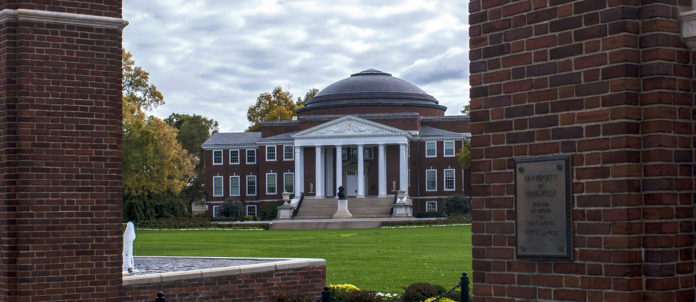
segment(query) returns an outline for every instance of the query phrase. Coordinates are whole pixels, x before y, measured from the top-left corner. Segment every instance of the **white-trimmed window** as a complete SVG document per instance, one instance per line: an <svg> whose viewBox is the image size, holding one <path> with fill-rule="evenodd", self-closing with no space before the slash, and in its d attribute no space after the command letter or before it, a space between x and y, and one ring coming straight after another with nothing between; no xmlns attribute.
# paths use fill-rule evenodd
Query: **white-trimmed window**
<svg viewBox="0 0 696 302"><path fill-rule="evenodd" d="M246 163L249 164L255 164L256 162L256 150L254 149L247 149L246 152Z"/></svg>
<svg viewBox="0 0 696 302"><path fill-rule="evenodd" d="M232 164L240 164L240 154L239 149L232 149L230 150L229 151L229 163Z"/></svg>
<svg viewBox="0 0 696 302"><path fill-rule="evenodd" d="M283 160L287 161L291 161L294 160L294 147L291 145L283 145Z"/></svg>
<svg viewBox="0 0 696 302"><path fill-rule="evenodd" d="M284 192L290 193L294 193L294 173L292 172L288 172L283 174L284 184Z"/></svg>
<svg viewBox="0 0 696 302"><path fill-rule="evenodd" d="M240 176L230 176L230 196L240 196Z"/></svg>
<svg viewBox="0 0 696 302"><path fill-rule="evenodd" d="M447 191L454 191L455 189L455 169L444 169L444 190Z"/></svg>
<svg viewBox="0 0 696 302"><path fill-rule="evenodd" d="M437 170L435 169L429 169L427 170L426 171L426 191L436 191L437 189Z"/></svg>
<svg viewBox="0 0 696 302"><path fill-rule="evenodd" d="M275 161L277 157L276 155L277 155L276 149L277 149L275 145L271 146L272 145L267 145L266 148L266 161Z"/></svg>
<svg viewBox="0 0 696 302"><path fill-rule="evenodd" d="M277 194L277 174L275 173L266 173L266 194L269 195Z"/></svg>
<svg viewBox="0 0 696 302"><path fill-rule="evenodd" d="M426 212L437 212L437 201L426 201Z"/></svg>
<svg viewBox="0 0 696 302"><path fill-rule="evenodd" d="M222 215L221 210L222 212L222 206L213 206L213 217L221 217Z"/></svg>
<svg viewBox="0 0 696 302"><path fill-rule="evenodd" d="M425 156L428 157L436 157L437 155L437 142L435 141L427 141L426 144L426 152Z"/></svg>
<svg viewBox="0 0 696 302"><path fill-rule="evenodd" d="M246 216L257 216L257 205L246 205Z"/></svg>
<svg viewBox="0 0 696 302"><path fill-rule="evenodd" d="M213 196L219 197L217 196L223 196L224 192L223 187L223 176L214 176L213 179Z"/></svg>
<svg viewBox="0 0 696 302"><path fill-rule="evenodd" d="M373 149L372 147L368 147L364 148L364 158L370 160L374 158L374 154Z"/></svg>
<svg viewBox="0 0 696 302"><path fill-rule="evenodd" d="M212 151L213 157L213 165L219 165L223 164L223 150L214 150Z"/></svg>
<svg viewBox="0 0 696 302"><path fill-rule="evenodd" d="M255 196L257 191L257 177L254 175L248 175L246 178L247 187L246 191L246 195L249 196Z"/></svg>
<svg viewBox="0 0 696 302"><path fill-rule="evenodd" d="M453 141L444 141L443 144L443 156L446 157L454 157L456 152L455 151L455 142Z"/></svg>

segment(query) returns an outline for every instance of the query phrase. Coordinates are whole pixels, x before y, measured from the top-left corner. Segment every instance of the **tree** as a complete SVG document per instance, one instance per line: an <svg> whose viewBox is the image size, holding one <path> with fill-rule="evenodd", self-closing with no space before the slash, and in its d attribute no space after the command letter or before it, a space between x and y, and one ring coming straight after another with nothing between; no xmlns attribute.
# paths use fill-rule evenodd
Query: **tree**
<svg viewBox="0 0 696 302"><path fill-rule="evenodd" d="M124 217L128 220L140 220L166 216L176 216L186 212L186 204L173 197L187 186L194 175L194 170L197 160L184 149L177 140L177 129L169 125L157 117L146 115L145 111L165 103L163 97L154 85L149 84L149 74L133 62L131 54L124 50L123 58L123 111L123 181Z"/></svg>
<svg viewBox="0 0 696 302"><path fill-rule="evenodd" d="M173 113L165 119L165 122L178 130L176 138L183 148L197 160L194 176L189 181L189 185L182 190L179 197L189 202L189 211L190 205L203 199L205 195L205 190L204 186L205 180L205 163L204 159L205 153L201 145L209 138L211 134L218 132L218 122L198 115L190 115Z"/></svg>
<svg viewBox="0 0 696 302"><path fill-rule="evenodd" d="M265 92L260 94L255 105L248 107L247 117L251 125L246 131L251 132L260 131L260 126L262 122L269 121L291 120L296 114L296 110L304 106L305 103L315 95L319 91L316 89L312 89L306 94L304 99L298 97L297 102L293 102L293 95L289 92L285 91L280 87L275 87L271 93Z"/></svg>
<svg viewBox="0 0 696 302"><path fill-rule="evenodd" d="M123 48L122 53L122 97L124 103L133 103L142 110L149 110L165 103L162 93L156 88L156 86L149 83L149 73L140 67L136 66L131 54Z"/></svg>
<svg viewBox="0 0 696 302"><path fill-rule="evenodd" d="M460 112L465 115L469 115L470 113L470 105L471 104L467 103Z"/></svg>
<svg viewBox="0 0 696 302"><path fill-rule="evenodd" d="M298 109L304 107L309 100L315 96L320 91L318 90L319 89L313 88L306 93L304 99L302 97L298 97L296 104Z"/></svg>
<svg viewBox="0 0 696 302"><path fill-rule="evenodd" d="M468 170L471 166L471 143L467 142L456 154L457 159L459 163L462 167L463 168Z"/></svg>

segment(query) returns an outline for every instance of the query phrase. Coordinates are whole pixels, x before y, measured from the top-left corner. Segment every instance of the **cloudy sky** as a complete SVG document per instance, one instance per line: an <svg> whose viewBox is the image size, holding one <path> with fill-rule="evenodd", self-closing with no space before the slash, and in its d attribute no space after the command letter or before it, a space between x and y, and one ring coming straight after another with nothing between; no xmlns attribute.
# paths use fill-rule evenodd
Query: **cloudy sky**
<svg viewBox="0 0 696 302"><path fill-rule="evenodd" d="M254 104L259 94L280 86L297 96L303 96L311 88L321 89L356 72L371 68L380 70L414 83L448 107L447 115L455 115L468 101L468 46L467 1L437 0L341 1L295 0L124 0L123 17L131 23L124 31L124 47L133 54L136 64L150 72L152 82L163 92L166 104L152 113L164 118L172 112L203 115L219 121L221 132L242 131L249 125L245 115L248 107Z"/></svg>

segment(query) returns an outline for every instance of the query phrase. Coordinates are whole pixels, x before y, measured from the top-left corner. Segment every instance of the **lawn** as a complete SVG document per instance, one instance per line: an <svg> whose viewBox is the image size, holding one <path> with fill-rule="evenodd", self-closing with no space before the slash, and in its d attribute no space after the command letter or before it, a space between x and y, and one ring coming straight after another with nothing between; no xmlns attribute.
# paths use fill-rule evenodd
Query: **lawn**
<svg viewBox="0 0 696 302"><path fill-rule="evenodd" d="M382 229L299 230L245 231L222 230L198 231L190 230L138 231L133 253L138 256L154 256L158 255L181 256L283 257L325 258L327 262L327 284L350 283L362 289L385 292L402 293L403 288L414 282L427 282L441 285L448 288L458 283L461 272L467 270L471 275L471 226L454 226Z"/></svg>

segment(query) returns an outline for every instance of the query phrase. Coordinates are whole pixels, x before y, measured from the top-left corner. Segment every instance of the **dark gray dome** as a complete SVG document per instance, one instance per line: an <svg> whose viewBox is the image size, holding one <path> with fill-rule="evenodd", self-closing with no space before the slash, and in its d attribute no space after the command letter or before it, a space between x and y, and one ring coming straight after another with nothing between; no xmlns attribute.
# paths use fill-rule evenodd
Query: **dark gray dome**
<svg viewBox="0 0 696 302"><path fill-rule="evenodd" d="M299 109L298 112L306 111L314 109L319 109L335 107L368 106L404 106L427 107L446 110L446 107L439 105L436 99L416 86L404 80L392 76L388 73L373 69L367 70L353 74L348 78L339 81L329 85L308 101L304 108Z"/></svg>

